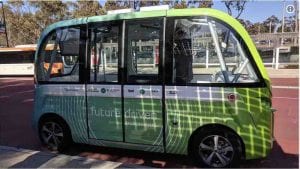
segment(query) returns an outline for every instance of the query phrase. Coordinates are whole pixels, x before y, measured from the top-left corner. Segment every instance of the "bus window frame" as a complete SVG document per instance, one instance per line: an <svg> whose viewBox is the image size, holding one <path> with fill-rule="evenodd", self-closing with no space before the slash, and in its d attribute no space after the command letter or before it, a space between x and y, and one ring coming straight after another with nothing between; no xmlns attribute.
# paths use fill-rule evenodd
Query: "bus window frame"
<svg viewBox="0 0 300 169"><path fill-rule="evenodd" d="M40 43L41 45L38 46L37 52L34 64L35 64L35 79L36 84L85 84L85 75L84 77L86 70L85 66L86 60L86 24L80 24L78 25L73 25L69 26L57 27L54 29L48 32L46 36L42 39ZM48 42L50 36L58 30L61 29L67 29L69 28L80 28L79 41L79 52L78 61L77 61L79 65L79 74L78 72L79 79L77 82L63 81L40 81L37 76L38 76L38 68L37 64L39 63L40 56L42 51L44 51ZM63 77L64 75L60 76L57 77ZM67 73L66 77L68 75Z"/></svg>
<svg viewBox="0 0 300 169"><path fill-rule="evenodd" d="M172 17L167 17L167 22L166 24L168 28L172 28L171 30L166 32L166 47L169 49L164 51L166 51L165 57L166 56L165 60L166 59L165 63L167 68L170 72L170 74L166 74L166 82L165 80L166 85L171 86L197 86L218 87L235 87L242 88L246 87L253 88L265 87L267 86L265 81L256 63L253 58L248 46L245 42L243 38L238 34L236 30L227 23L217 18L205 15L200 15L202 16L194 16ZM258 82L242 83L184 83L186 84L178 83L173 83L172 80L174 74L173 70L174 70L175 65L173 58L173 44L174 24L176 19L198 19L201 18L206 18L217 22L230 30L231 32L237 39L240 42L241 46L245 53L253 69L257 76Z"/></svg>
<svg viewBox="0 0 300 169"><path fill-rule="evenodd" d="M165 42L164 35L165 28L164 23L164 18L167 18L164 16L160 16L158 17L141 18L135 19L131 19L125 20L125 24L124 47L124 61L123 66L124 64L123 75L123 80L124 84L129 85L163 85L165 84L164 75L164 56L165 56L163 48L165 46L164 43ZM127 67L128 49L128 42L127 44L128 38L128 24L138 22L143 22L150 21L152 20L158 20L160 21L159 44L159 61L157 78L157 82L147 83L128 82L127 71L128 71ZM142 76L141 76L139 77L144 77Z"/></svg>
<svg viewBox="0 0 300 169"><path fill-rule="evenodd" d="M0 57L0 64L30 64L34 63L34 59L35 51L33 50L19 50L15 49L17 50L0 51L0 55L3 55L1 56ZM3 62L3 58L9 58L8 60L10 61L4 60ZM13 55L14 56L9 56L9 55ZM20 59L22 60L19 60Z"/></svg>
<svg viewBox="0 0 300 169"><path fill-rule="evenodd" d="M125 72L122 69L122 61L121 63L122 57L122 47L123 27L123 20L114 20L110 21L106 21L92 22L87 23L87 37L88 37L86 41L87 45L86 52L87 56L86 54L86 82L89 84L123 84L123 75L121 75ZM100 26L104 26L110 24L119 25L118 39L118 64L117 62L118 68L117 67L118 73L118 82L101 82L91 81L90 77L91 65L91 52L92 42L93 44L91 37L92 37L92 33L90 30L91 27Z"/></svg>

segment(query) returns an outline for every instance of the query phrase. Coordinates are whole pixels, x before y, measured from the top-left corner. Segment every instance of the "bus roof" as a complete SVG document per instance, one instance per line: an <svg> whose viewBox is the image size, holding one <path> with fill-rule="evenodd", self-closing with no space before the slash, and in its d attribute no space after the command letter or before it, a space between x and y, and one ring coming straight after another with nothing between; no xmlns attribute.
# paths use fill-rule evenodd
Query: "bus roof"
<svg viewBox="0 0 300 169"><path fill-rule="evenodd" d="M57 28L62 27L66 27L74 25L86 24L88 23L105 21L122 20L126 20L143 18L162 17L173 17L196 16L206 16L215 18L221 20L229 25L238 33L248 46L249 50L253 57L262 75L265 80L270 81L268 75L264 66L261 58L258 52L254 43L246 30L239 21L234 18L226 13L215 9L207 8L189 8L185 9L179 9L161 10L133 12L128 13L114 14L105 15L88 17L69 20L63 21L58 22L51 25L44 30L39 40L38 44L40 44L42 39L44 39L47 34Z"/></svg>

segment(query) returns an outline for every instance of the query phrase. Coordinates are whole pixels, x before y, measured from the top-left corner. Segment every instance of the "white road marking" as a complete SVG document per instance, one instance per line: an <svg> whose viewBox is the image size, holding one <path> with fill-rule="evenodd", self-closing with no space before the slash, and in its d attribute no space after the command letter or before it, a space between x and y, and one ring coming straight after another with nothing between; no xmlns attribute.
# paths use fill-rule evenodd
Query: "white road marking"
<svg viewBox="0 0 300 169"><path fill-rule="evenodd" d="M299 89L299 86L272 86L272 88L286 89Z"/></svg>

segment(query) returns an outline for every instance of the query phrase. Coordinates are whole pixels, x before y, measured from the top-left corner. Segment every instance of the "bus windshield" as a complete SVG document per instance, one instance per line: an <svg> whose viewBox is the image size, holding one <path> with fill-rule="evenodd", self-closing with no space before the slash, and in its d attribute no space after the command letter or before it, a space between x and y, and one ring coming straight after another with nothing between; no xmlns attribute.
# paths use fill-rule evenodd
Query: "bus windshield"
<svg viewBox="0 0 300 169"><path fill-rule="evenodd" d="M75 28L69 28L65 29L58 29L48 36L47 41L42 48L44 49L40 51L38 69L44 71L38 71L43 74L39 77L44 78L42 80L46 81L50 80L59 80L62 76L74 74L71 78L77 78L79 77L75 75L78 70L78 66L79 47L75 47L79 45L79 30ZM70 78L69 76L65 78Z"/></svg>
<svg viewBox="0 0 300 169"><path fill-rule="evenodd" d="M174 51L176 78L173 80L179 83L234 83L250 81L255 83L258 79L239 41L233 32L222 24L207 18L202 18L200 19L178 19L175 21L174 40ZM204 62L206 66L211 65L210 67L203 67Z"/></svg>

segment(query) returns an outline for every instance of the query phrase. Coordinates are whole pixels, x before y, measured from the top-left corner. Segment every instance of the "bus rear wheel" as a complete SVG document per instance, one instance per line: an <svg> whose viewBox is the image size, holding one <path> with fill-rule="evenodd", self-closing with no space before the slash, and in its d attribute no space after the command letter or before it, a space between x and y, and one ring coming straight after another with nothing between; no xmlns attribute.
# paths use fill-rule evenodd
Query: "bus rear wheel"
<svg viewBox="0 0 300 169"><path fill-rule="evenodd" d="M195 135L192 144L192 155L198 164L203 167L223 168L230 167L236 167L241 159L242 153L242 148L236 135L230 131L217 129L208 130L199 132Z"/></svg>
<svg viewBox="0 0 300 169"><path fill-rule="evenodd" d="M47 146L48 149L52 151L60 151L60 152L64 150L70 145L71 141L71 136L70 131L66 123L62 120L58 118L54 117L48 117L47 119L43 119L40 124L39 127L39 136L41 141L43 145Z"/></svg>

